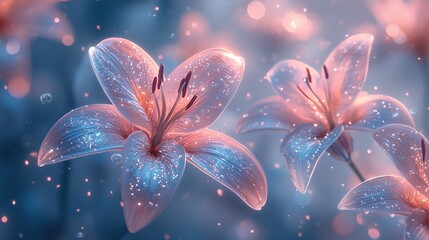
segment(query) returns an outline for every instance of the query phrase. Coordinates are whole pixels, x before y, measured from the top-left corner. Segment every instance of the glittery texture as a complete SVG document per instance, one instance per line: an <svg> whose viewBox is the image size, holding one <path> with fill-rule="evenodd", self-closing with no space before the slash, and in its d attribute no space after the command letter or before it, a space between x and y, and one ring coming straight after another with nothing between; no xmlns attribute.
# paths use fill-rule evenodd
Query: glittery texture
<svg viewBox="0 0 429 240"><path fill-rule="evenodd" d="M254 209L259 210L265 205L267 197L267 182L262 168L253 155L243 146L228 136L212 130L204 129L190 134L176 137L175 139L185 147L188 161L205 173L225 186L230 189L240 197L245 202Z"/></svg>
<svg viewBox="0 0 429 240"><path fill-rule="evenodd" d="M339 210L355 210L370 211L392 213L406 215L410 214L413 208L412 205L414 201L414 194L418 194L415 189L405 178L394 176L383 176L381 177L377 177L366 181L348 192L339 205Z"/></svg>
<svg viewBox="0 0 429 240"><path fill-rule="evenodd" d="M295 186L299 191L304 192L306 191L309 183L319 159L328 148L334 143L344 130L343 126L339 125L330 132L325 134L325 128L311 124L305 124L297 127L294 131L287 135L283 141L281 148L281 151L286 160L286 161L290 176Z"/></svg>
<svg viewBox="0 0 429 240"><path fill-rule="evenodd" d="M415 208L407 219L406 227L404 237L407 240L424 240L428 239L429 235L429 225L427 224L429 219L429 215L427 211L423 209L419 208L416 209Z"/></svg>
<svg viewBox="0 0 429 240"><path fill-rule="evenodd" d="M113 105L101 104L97 104L79 108L72 111L61 118L51 129L42 143L38 156L38 164L42 166L47 164L51 164L82 156L108 151L121 149L125 139L132 132L132 127L127 120L119 114Z"/></svg>
<svg viewBox="0 0 429 240"><path fill-rule="evenodd" d="M191 100L194 95L198 97L197 101L183 115L172 127L171 131L180 132L191 132L211 125L224 110L234 95L239 85L244 73L244 62L243 58L234 55L230 52L224 49L218 49L214 48L198 53L186 60L173 71L166 80L164 88L164 92L166 96L176 96L181 80L191 71L192 75L187 86L186 96L178 102L175 112L185 107ZM167 98L167 105L171 107L175 98Z"/></svg>
<svg viewBox="0 0 429 240"><path fill-rule="evenodd" d="M101 41L96 47L90 48L89 53L92 65L95 73L102 87L106 94L121 114L133 123L146 129L151 129L148 116L153 115L154 106L153 95L151 91L153 78L158 75L158 67L154 60L143 50L135 44L125 39L115 38L111 38Z"/></svg>
<svg viewBox="0 0 429 240"><path fill-rule="evenodd" d="M281 98L270 98L263 100L245 112L237 126L237 131L241 133L262 130L282 130L293 131L286 138L282 145L281 150L287 161L293 182L300 191L305 191L317 161L327 148L331 156L339 160L352 161L353 143L351 136L346 132L339 137L331 138L323 143L323 151L317 151L317 157L312 151L316 150L308 140L334 132L338 126L347 130L373 131L377 128L392 123L399 123L414 126L414 122L408 110L398 101L390 97L379 95L369 95L361 90L366 78L373 39L371 34L358 34L349 37L334 48L326 59L319 74L307 64L294 60L283 60L273 66L267 73L267 78L277 93ZM308 129L305 124L317 126L318 136ZM362 174L357 173L358 177L363 179ZM296 153L297 149L300 149L300 153ZM303 136L298 136L300 131ZM351 168L356 172L356 167ZM314 156L310 160L308 156ZM301 165L307 167L301 169Z"/></svg>
<svg viewBox="0 0 429 240"><path fill-rule="evenodd" d="M374 138L380 146L391 158L398 169L405 178L397 176L383 176L367 180L348 192L339 205L339 209L346 210L360 210L401 214L408 215L407 223L405 233L405 239L427 239L429 236L429 229L427 212L429 209L429 182L427 176L428 166L426 161L423 161L424 152L422 148L422 144L428 144L427 139L420 133L408 126L399 124L391 124L378 129L374 134Z"/></svg>
<svg viewBox="0 0 429 240"><path fill-rule="evenodd" d="M186 61L165 78L163 65L158 67L151 57L135 44L125 39L111 38L103 41L89 50L92 66L102 87L114 105L92 105L72 111L57 122L47 136L40 150L39 165L61 161L102 151L123 149L122 184L122 196L124 204L124 213L128 229L132 232L138 231L151 222L164 208L176 190L184 171L186 156L183 144L189 152L189 161L230 189L252 208L260 210L267 200L267 183L263 170L251 152L238 143L224 135L204 128L213 123L226 107L240 84L244 69L244 60L223 49L210 49L197 54ZM174 141L175 136L180 142Z"/></svg>
<svg viewBox="0 0 429 240"><path fill-rule="evenodd" d="M390 157L395 165L413 186L422 192L427 192L429 189L429 181L428 177L429 169L429 164L427 161L423 161L423 154L421 144L422 138L426 145L429 144L426 138L420 133L409 127L401 125L390 125L377 130L374 134L374 138L380 146Z"/></svg>
<svg viewBox="0 0 429 240"><path fill-rule="evenodd" d="M183 147L179 144L171 140L162 143L155 154L151 153L150 141L147 135L140 131L136 131L128 137L124 145L123 156L121 190L122 188L122 197L124 204L124 214L128 229L132 232L136 232L151 222L165 207L175 192L181 180L185 167L185 152Z"/></svg>
<svg viewBox="0 0 429 240"><path fill-rule="evenodd" d="M366 95L358 98L356 100L348 110L342 114L341 121L346 125L346 129L360 130L367 131L371 131L388 124L398 123L407 125L414 126L414 122L406 107L397 100L391 97L380 95Z"/></svg>

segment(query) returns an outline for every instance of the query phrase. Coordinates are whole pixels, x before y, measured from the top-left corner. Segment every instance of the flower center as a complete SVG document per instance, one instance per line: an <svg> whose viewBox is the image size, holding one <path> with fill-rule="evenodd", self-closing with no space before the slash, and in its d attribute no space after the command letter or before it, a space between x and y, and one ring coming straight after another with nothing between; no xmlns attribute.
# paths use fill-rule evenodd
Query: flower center
<svg viewBox="0 0 429 240"><path fill-rule="evenodd" d="M171 108L167 114L167 109L165 97L162 87L164 80L164 67L161 63L158 73L158 76L154 77L152 85L152 93L155 97L155 102L159 119L158 120L158 124L155 130L155 132L152 138L151 147L152 148L151 153L154 154L157 152L157 148L159 144L160 144L165 133L176 120L183 116L184 113L192 106L193 106L197 99L197 95L194 95L185 107L176 111L175 111L178 103L180 99L186 97L187 90L192 74L191 70L187 74L181 81L179 85L178 90L177 96ZM161 99L161 103L158 102L158 98L155 96L156 90L160 91Z"/></svg>
<svg viewBox="0 0 429 240"><path fill-rule="evenodd" d="M315 106L318 111L325 115L326 118L328 122L331 131L335 126L335 122L331 108L330 101L331 103L331 97L329 89L329 84L328 80L329 78L329 74L326 66L324 65L323 64L323 69L327 85L326 83L324 86L324 92L325 98L326 100L324 101L316 94L311 85L313 82L311 74L309 69L307 68L306 67L307 75L304 79L305 84L306 82L306 87L308 88L309 92L306 93L298 84L296 86L303 96L311 102Z"/></svg>

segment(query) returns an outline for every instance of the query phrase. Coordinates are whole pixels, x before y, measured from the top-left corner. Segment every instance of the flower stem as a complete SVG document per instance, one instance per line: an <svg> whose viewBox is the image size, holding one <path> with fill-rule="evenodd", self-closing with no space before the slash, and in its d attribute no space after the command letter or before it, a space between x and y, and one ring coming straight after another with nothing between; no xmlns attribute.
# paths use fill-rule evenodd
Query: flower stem
<svg viewBox="0 0 429 240"><path fill-rule="evenodd" d="M353 171L357 177L358 177L361 182L365 181L365 179L356 166L353 162L351 158L346 162L348 163L350 167Z"/></svg>
<svg viewBox="0 0 429 240"><path fill-rule="evenodd" d="M429 134L429 111L428 107L429 103L429 93L428 95L429 87L429 58L424 57L421 61L420 61L422 69L423 78L424 90L424 95L423 110L422 112L424 120L423 125L423 129L425 135Z"/></svg>

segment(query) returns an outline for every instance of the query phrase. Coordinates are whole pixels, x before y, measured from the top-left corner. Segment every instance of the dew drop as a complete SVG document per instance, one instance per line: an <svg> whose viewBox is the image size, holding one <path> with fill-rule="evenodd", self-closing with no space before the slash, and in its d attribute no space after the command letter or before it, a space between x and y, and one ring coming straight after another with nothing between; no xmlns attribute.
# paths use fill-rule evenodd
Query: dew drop
<svg viewBox="0 0 429 240"><path fill-rule="evenodd" d="M40 100L43 105L48 104L52 101L52 95L49 93L44 93L40 96Z"/></svg>
<svg viewBox="0 0 429 240"><path fill-rule="evenodd" d="M112 154L111 157L111 161L114 163L119 165L120 164L121 164L122 159L122 155L118 153L114 153L116 154Z"/></svg>
<svg viewBox="0 0 429 240"><path fill-rule="evenodd" d="M75 236L76 236L76 238L80 239L84 238L84 234L81 232L77 232Z"/></svg>

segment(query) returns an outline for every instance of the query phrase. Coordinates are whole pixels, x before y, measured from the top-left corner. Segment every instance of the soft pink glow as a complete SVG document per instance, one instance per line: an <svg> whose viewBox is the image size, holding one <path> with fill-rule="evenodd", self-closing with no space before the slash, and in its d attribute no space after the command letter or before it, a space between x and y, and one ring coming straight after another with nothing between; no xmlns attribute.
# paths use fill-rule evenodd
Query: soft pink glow
<svg viewBox="0 0 429 240"><path fill-rule="evenodd" d="M11 95L17 98L22 98L26 96L29 93L30 89L30 84L26 78L22 77L16 77L9 81L8 86L8 90Z"/></svg>
<svg viewBox="0 0 429 240"><path fill-rule="evenodd" d="M249 3L247 7L247 12L250 18L257 20L262 18L263 17L264 17L266 9L265 10L265 6L263 2L256 0L254 0Z"/></svg>

